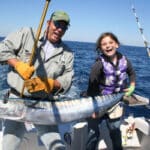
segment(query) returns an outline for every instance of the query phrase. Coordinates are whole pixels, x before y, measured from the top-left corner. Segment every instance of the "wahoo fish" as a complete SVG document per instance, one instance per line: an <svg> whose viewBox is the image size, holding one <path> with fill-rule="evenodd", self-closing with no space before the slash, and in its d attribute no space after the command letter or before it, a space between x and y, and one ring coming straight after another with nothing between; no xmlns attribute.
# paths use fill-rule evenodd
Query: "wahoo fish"
<svg viewBox="0 0 150 150"><path fill-rule="evenodd" d="M114 94L102 96L89 97L70 100L58 101L51 102L45 101L44 102L40 101L38 102L34 100L33 101L21 99L22 98L12 100L8 100L5 104L1 98L0 103L0 118L13 120L23 122L31 122L35 124L48 125L53 125L63 123L71 122L77 120L83 119L89 117L95 112L99 112L99 114L104 114L110 108L120 101L124 94L125 93L117 93L119 94Z"/></svg>

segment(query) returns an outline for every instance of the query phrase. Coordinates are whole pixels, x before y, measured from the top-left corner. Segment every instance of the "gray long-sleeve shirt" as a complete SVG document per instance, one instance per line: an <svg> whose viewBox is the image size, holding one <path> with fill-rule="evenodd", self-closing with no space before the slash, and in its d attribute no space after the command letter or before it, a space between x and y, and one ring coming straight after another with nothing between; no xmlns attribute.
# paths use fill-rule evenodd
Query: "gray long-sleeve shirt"
<svg viewBox="0 0 150 150"><path fill-rule="evenodd" d="M35 72L31 78L36 77L36 76L50 78L57 79L60 83L65 93L69 88L70 88L74 72L73 69L73 64L74 58L73 54L68 46L61 42L59 44L55 45L55 49L48 59L45 59L45 53L43 49L43 45L44 39L41 35L41 40L39 40L34 59L33 60L33 64L35 68ZM22 61L27 62L28 62L30 57L35 38L35 32L30 28L22 28L22 29L15 32L9 35L1 42L0 43L0 62L7 62L8 59L16 58ZM20 75L12 68L12 69L8 74L7 80L9 85L11 87L15 89L19 92L21 92L23 85L24 82ZM44 98L42 97L47 97L47 94L43 91L41 91L36 93L32 94L32 97L38 97ZM29 96L31 96L31 93L28 93L27 89L24 90L24 95Z"/></svg>

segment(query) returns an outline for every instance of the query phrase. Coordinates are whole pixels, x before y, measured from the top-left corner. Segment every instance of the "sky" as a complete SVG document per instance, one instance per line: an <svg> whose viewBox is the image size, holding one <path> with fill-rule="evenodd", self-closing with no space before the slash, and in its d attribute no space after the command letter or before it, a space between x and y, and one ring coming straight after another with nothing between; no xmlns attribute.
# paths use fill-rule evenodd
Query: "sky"
<svg viewBox="0 0 150 150"><path fill-rule="evenodd" d="M134 4L135 9L140 22L141 26L144 30L144 35L147 41L150 42L150 17L149 19L150 13L150 0L51 0L46 16L43 28L44 30L46 22L49 18L52 12L57 10L61 10L65 11L69 14L71 21L70 26L63 38L63 40L75 41L88 42L96 42L97 38L99 37L101 33L106 32L113 32L118 38L121 43L125 45L144 46L143 40L138 28L135 18L131 8L132 4ZM1 12L0 19L0 36L6 36L10 33L22 27L29 26L34 28L38 27L45 3L46 0L12 0L8 1L4 0L0 0L0 8Z"/></svg>

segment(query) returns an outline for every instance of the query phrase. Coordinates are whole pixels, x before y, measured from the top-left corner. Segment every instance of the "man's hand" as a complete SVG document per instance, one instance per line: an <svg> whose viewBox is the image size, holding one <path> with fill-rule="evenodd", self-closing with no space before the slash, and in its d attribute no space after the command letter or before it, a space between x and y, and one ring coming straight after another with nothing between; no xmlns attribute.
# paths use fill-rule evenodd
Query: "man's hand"
<svg viewBox="0 0 150 150"><path fill-rule="evenodd" d="M130 85L129 88L128 88L124 90L125 92L125 96L131 96L135 89L135 86L134 85Z"/></svg>
<svg viewBox="0 0 150 150"><path fill-rule="evenodd" d="M25 81L25 86L30 93L41 91L43 90L47 93L51 93L54 87L54 80L49 78L47 79L42 79L38 77L30 79L29 79Z"/></svg>
<svg viewBox="0 0 150 150"><path fill-rule="evenodd" d="M15 66L15 69L23 79L27 80L28 79L31 77L34 71L35 70L33 66L28 66L30 65L21 61L18 61Z"/></svg>

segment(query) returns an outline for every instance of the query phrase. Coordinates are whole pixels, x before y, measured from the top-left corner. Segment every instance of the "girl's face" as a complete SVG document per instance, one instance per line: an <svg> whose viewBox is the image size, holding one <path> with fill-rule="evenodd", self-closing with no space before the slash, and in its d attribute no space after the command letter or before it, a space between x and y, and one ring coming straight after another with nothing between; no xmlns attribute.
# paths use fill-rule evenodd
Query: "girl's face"
<svg viewBox="0 0 150 150"><path fill-rule="evenodd" d="M109 36L107 36L102 39L100 44L101 46L100 45L103 54L109 57L113 57L116 53L116 49L119 47L118 43Z"/></svg>

